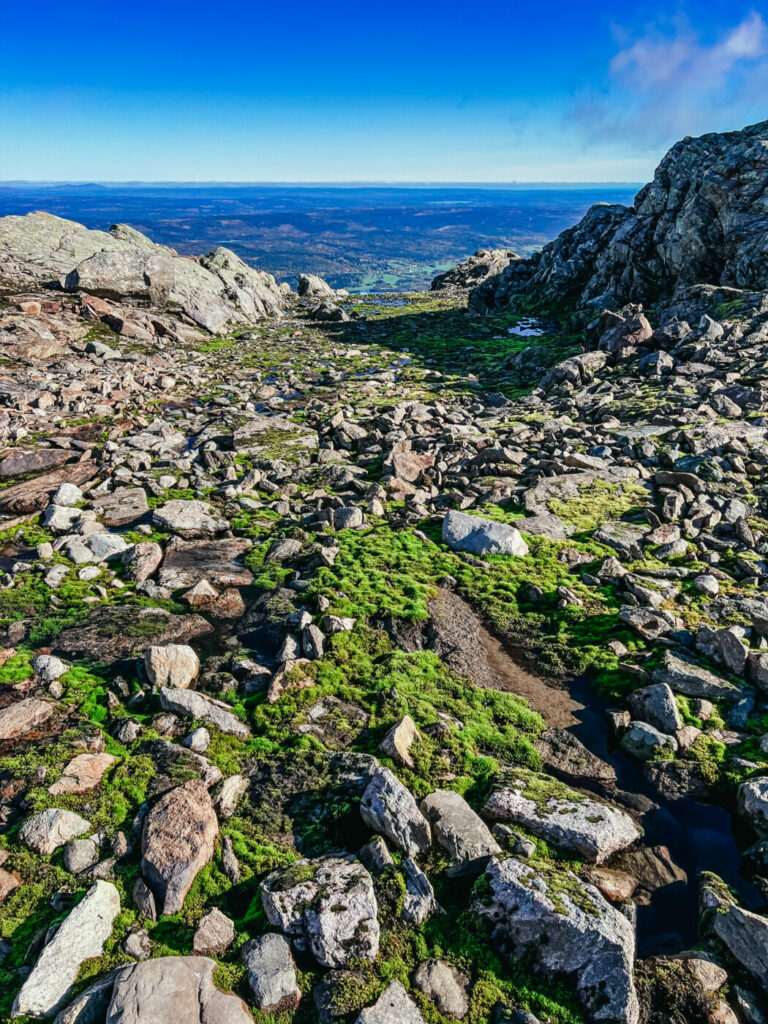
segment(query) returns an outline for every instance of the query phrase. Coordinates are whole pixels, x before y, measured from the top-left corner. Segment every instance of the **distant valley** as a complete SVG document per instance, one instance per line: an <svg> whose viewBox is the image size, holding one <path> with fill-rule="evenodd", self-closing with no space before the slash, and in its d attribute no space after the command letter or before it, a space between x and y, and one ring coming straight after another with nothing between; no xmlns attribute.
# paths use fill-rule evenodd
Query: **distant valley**
<svg viewBox="0 0 768 1024"><path fill-rule="evenodd" d="M94 228L106 229L114 222L127 222L156 241L186 254L198 254L226 244L252 265L294 285L298 272L310 270L326 278L333 287L365 292L421 290L428 287L431 279L479 247L507 247L525 256L577 222L594 202L632 204L636 189L633 185L580 186L576 188L544 186L339 186L142 184L84 185L18 183L0 183L0 216L43 209Z"/></svg>

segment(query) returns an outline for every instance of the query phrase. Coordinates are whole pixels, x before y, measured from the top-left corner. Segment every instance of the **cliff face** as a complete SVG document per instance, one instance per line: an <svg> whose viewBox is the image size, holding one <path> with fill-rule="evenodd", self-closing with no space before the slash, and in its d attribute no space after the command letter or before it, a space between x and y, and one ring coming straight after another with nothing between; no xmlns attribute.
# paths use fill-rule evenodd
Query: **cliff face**
<svg viewBox="0 0 768 1024"><path fill-rule="evenodd" d="M525 294L535 300L593 308L622 305L627 302L667 303L684 288L700 283L755 291L768 288L768 121L738 131L685 139L674 145L662 160L651 182L639 191L632 208L599 204L591 208L582 220L528 260L517 262L475 288L470 297L470 309L479 313L506 308L514 296Z"/></svg>

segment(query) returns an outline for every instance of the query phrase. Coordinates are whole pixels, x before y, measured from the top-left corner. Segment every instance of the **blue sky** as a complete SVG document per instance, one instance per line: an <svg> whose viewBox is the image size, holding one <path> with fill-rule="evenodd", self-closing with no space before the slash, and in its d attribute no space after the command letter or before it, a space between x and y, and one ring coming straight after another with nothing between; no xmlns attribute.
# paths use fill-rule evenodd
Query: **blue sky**
<svg viewBox="0 0 768 1024"><path fill-rule="evenodd" d="M768 116L768 6L728 0L673 4L607 0L451 4L447 2L321 3L295 0L286 3L137 0L128 3L38 0L33 9L19 2L6 4L0 29L0 180L391 181L645 181L668 146L682 135L737 128Z"/></svg>

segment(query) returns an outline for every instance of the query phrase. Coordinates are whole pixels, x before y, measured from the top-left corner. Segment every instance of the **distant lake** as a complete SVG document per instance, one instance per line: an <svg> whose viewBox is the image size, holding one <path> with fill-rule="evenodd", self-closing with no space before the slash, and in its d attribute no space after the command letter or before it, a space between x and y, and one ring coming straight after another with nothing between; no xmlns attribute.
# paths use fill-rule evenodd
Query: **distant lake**
<svg viewBox="0 0 768 1024"><path fill-rule="evenodd" d="M114 222L126 222L156 240L186 254L200 254L225 244L250 264L294 285L300 271L320 274L334 286L358 291L420 290L428 287L432 277L481 247L509 248L525 256L576 222L596 202L631 204L639 186L630 184L576 186L366 185L323 185L65 184L0 183L0 216L44 210L105 231Z"/></svg>

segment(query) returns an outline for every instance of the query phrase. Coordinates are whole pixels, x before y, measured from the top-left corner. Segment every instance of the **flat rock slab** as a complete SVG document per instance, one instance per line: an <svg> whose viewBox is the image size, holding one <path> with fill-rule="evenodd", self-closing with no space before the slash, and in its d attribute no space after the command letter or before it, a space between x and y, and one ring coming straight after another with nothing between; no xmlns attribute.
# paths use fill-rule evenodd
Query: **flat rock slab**
<svg viewBox="0 0 768 1024"><path fill-rule="evenodd" d="M80 486L92 479L97 473L99 468L96 462L84 461L71 464L40 477L10 486L0 492L0 514L8 516L20 516L42 511L48 505L50 497L62 483L71 483Z"/></svg>
<svg viewBox="0 0 768 1024"><path fill-rule="evenodd" d="M163 914L173 914L181 912L186 895L200 869L211 860L218 831L218 823L209 793L202 780L194 779L166 793L151 809L146 819L142 837L142 873L163 905Z"/></svg>
<svg viewBox="0 0 768 1024"><path fill-rule="evenodd" d="M71 657L88 656L105 664L142 655L149 644L187 643L191 640L211 633L214 629L202 616L159 613L157 609L134 606L106 607L95 609L84 623L63 631L54 641L57 651Z"/></svg>
<svg viewBox="0 0 768 1024"><path fill-rule="evenodd" d="M150 959L118 968L97 981L60 1014L55 1024L253 1024L253 1019L242 1000L234 994L221 992L213 981L216 962L204 956L169 956Z"/></svg>
<svg viewBox="0 0 768 1024"><path fill-rule="evenodd" d="M51 703L33 698L26 698L10 705L0 710L0 740L7 740L26 735L34 729L48 720L53 714L55 706Z"/></svg>
<svg viewBox="0 0 768 1024"><path fill-rule="evenodd" d="M226 532L229 528L229 521L216 515L212 506L205 501L193 500L173 499L154 511L152 519L154 525L171 531L184 538L191 539L201 537L209 537Z"/></svg>
<svg viewBox="0 0 768 1024"><path fill-rule="evenodd" d="M744 690L697 664L679 657L667 650L662 664L653 673L653 682L658 684L665 683L675 692L690 696L707 699L725 698L737 700L744 696Z"/></svg>
<svg viewBox="0 0 768 1024"><path fill-rule="evenodd" d="M640 472L633 467L612 466L600 471L587 471L544 478L526 492L523 501L525 510L534 515L538 515L550 512L549 503L553 501L566 501L583 497L583 489L598 481L610 484L620 484L638 481Z"/></svg>
<svg viewBox="0 0 768 1024"><path fill-rule="evenodd" d="M572 782L596 781L604 785L611 786L616 784L616 775L614 767L595 755L569 731L565 729L550 729L545 732L535 744L542 756L545 766L559 776L564 776Z"/></svg>
<svg viewBox="0 0 768 1024"><path fill-rule="evenodd" d="M84 961L102 954L107 940L111 934L114 921L121 909L120 898L117 888L107 881L98 880L81 901L61 924L53 937L43 948L38 960L14 1001L13 1016L29 1015L35 1017L51 1015L64 1003Z"/></svg>
<svg viewBox="0 0 768 1024"><path fill-rule="evenodd" d="M253 581L252 571L236 563L253 544L250 540L242 538L228 538L213 540L185 540L173 537L166 548L158 579L161 586L174 590L191 587L204 579L215 587L242 587L250 585Z"/></svg>
<svg viewBox="0 0 768 1024"><path fill-rule="evenodd" d="M7 480L17 476L23 476L37 474L60 467L72 458L74 453L70 449L50 448L33 451L17 451L0 460L0 480Z"/></svg>
<svg viewBox="0 0 768 1024"><path fill-rule="evenodd" d="M115 756L105 753L83 753L72 759L64 769L60 778L48 788L48 792L55 796L67 793L80 794L88 791L99 785L104 775L118 760Z"/></svg>
<svg viewBox="0 0 768 1024"><path fill-rule="evenodd" d="M105 525L111 528L125 527L142 519L149 511L146 493L143 488L135 487L126 487L117 489L110 493L95 497L92 504L98 516Z"/></svg>
<svg viewBox="0 0 768 1024"><path fill-rule="evenodd" d="M245 739L251 735L247 725L238 718L225 703L215 700L195 691L183 689L175 689L159 686L157 690L160 701L164 709L189 717L207 722L215 726L222 732Z"/></svg>
<svg viewBox="0 0 768 1024"><path fill-rule="evenodd" d="M504 772L499 784L486 803L484 813L496 820L521 825L550 842L596 863L601 863L614 853L627 847L638 839L641 833L631 817L623 811L578 792L552 778L521 768L514 768Z"/></svg>

